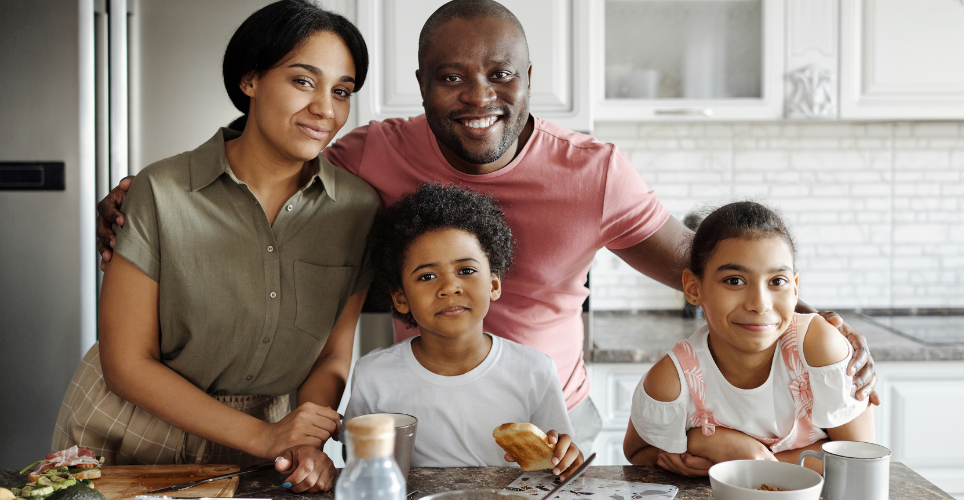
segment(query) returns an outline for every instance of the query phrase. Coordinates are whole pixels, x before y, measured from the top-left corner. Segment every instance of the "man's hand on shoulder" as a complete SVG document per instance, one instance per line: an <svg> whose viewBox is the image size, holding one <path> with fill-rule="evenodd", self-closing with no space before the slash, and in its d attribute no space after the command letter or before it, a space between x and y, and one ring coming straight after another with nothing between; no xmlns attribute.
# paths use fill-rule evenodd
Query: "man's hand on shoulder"
<svg viewBox="0 0 964 500"><path fill-rule="evenodd" d="M134 176L128 176L121 180L117 187L113 188L106 197L97 204L98 217L96 226L97 236L97 248L102 257L99 269L104 270L106 262L111 261L112 251L116 241L116 236L112 229L112 224L124 225L125 219L120 210L132 182Z"/></svg>

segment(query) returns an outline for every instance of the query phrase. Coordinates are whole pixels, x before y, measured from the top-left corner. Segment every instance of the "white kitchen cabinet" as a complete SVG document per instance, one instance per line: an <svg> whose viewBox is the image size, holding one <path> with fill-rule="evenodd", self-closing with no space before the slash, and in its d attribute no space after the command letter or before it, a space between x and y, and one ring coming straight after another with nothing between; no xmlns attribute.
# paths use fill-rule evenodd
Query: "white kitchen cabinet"
<svg viewBox="0 0 964 500"><path fill-rule="evenodd" d="M964 119L964 2L955 0L841 0L841 65L840 118L847 120L912 119Z"/></svg>
<svg viewBox="0 0 964 500"><path fill-rule="evenodd" d="M515 14L522 24L527 36L532 66L530 109L533 114L572 130L590 132L592 124L589 102L590 77L588 72L590 52L590 0L503 0L503 4ZM423 113L422 102L416 78L418 37L424 22L445 0L358 0L358 25L368 45L370 54L370 70L368 79L356 102L360 126L372 120L416 116Z"/></svg>
<svg viewBox="0 0 964 500"><path fill-rule="evenodd" d="M593 451L597 453L596 465L628 465L622 451L622 444L629 421L633 393L640 380L653 365L648 363L593 363L590 367L590 395L602 418L602 429L593 446Z"/></svg>
<svg viewBox="0 0 964 500"><path fill-rule="evenodd" d="M785 0L599 0L594 2L596 29L592 71L596 79L593 86L594 119L598 121L751 120L777 120L784 116L784 80Z"/></svg>
<svg viewBox="0 0 964 500"><path fill-rule="evenodd" d="M877 441L892 450L891 460L903 463L951 495L964 496L964 426L960 422L964 414L964 362L877 362L878 390L883 400L883 405L875 409L875 418Z"/></svg>

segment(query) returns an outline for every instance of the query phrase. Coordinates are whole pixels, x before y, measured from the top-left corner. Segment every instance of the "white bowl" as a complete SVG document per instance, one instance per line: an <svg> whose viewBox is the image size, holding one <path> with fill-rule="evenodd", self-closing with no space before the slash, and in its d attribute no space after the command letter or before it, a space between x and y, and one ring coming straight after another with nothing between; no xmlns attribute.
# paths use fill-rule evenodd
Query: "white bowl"
<svg viewBox="0 0 964 500"><path fill-rule="evenodd" d="M769 461L753 460L737 460L717 464L708 469L714 500L819 500L823 485L823 476L807 468L793 464ZM776 488L782 488L789 491L771 491L757 490L763 483Z"/></svg>

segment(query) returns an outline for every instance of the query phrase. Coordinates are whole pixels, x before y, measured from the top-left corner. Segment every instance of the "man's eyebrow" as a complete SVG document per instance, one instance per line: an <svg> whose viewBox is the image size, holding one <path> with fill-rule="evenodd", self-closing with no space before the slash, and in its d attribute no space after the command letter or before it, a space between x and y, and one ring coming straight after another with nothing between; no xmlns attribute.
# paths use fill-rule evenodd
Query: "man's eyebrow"
<svg viewBox="0 0 964 500"><path fill-rule="evenodd" d="M458 62L446 62L435 66L435 71L452 70L460 70L468 66L464 63ZM508 59L491 59L485 62L491 66L513 66L512 60L507 58Z"/></svg>
<svg viewBox="0 0 964 500"><path fill-rule="evenodd" d="M723 264L717 268L717 271L726 271L749 272L749 269L744 266L736 264ZM770 273L793 271L791 267L785 265L781 265L768 271Z"/></svg>
<svg viewBox="0 0 964 500"><path fill-rule="evenodd" d="M304 69L314 75L319 75L324 74L322 70L312 65L300 63L295 63L288 66L289 67L296 67ZM340 78L340 81L347 83L355 83L355 80L352 76L345 75Z"/></svg>

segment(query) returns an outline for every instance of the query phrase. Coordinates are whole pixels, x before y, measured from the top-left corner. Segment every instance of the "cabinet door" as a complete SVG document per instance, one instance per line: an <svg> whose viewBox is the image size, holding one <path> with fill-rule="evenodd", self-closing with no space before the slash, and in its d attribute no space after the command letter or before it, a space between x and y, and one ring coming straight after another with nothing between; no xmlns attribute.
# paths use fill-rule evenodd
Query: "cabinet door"
<svg viewBox="0 0 964 500"><path fill-rule="evenodd" d="M722 120L774 120L783 118L785 22L785 0L599 0L595 2L594 91L594 119L598 121L613 120L627 121Z"/></svg>
<svg viewBox="0 0 964 500"><path fill-rule="evenodd" d="M964 117L964 9L963 2L946 0L841 0L841 88L840 113L842 119L959 119Z"/></svg>
<svg viewBox="0 0 964 500"><path fill-rule="evenodd" d="M628 424L634 391L639 382L653 365L648 363L594 363L590 388L592 398L600 413L603 423L603 429L624 432Z"/></svg>
<svg viewBox="0 0 964 500"><path fill-rule="evenodd" d="M593 466L626 466L631 465L623 453L623 442L625 435L625 429L622 431L602 431L597 437L593 444L592 452L597 454L597 458L593 461ZM589 456L588 452L583 455Z"/></svg>
<svg viewBox="0 0 964 500"><path fill-rule="evenodd" d="M892 450L892 460L902 462L947 492L955 494L964 493L964 426L958 425L957 420L964 412L964 362L931 362L927 363L882 363L878 365L883 387L884 404L874 416L884 416L875 423L880 429L881 443Z"/></svg>
<svg viewBox="0 0 964 500"><path fill-rule="evenodd" d="M588 132L591 128L591 118L588 104L590 78L587 70L590 51L590 0L503 0L502 4L512 11L523 25L528 41L532 66L530 109L533 114L572 130ZM363 125L374 119L405 118L422 114L421 98L416 78L418 37L424 22L445 0L358 0L358 25L364 36L370 52L370 70L368 80L357 101L359 124Z"/></svg>

